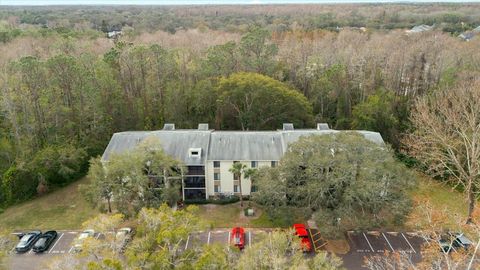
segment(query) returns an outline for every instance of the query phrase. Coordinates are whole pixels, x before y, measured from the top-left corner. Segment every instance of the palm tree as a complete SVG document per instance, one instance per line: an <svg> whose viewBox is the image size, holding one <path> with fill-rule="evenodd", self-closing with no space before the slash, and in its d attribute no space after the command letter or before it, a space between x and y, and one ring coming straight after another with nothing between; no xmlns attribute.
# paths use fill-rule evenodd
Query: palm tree
<svg viewBox="0 0 480 270"><path fill-rule="evenodd" d="M246 173L247 167L246 165L239 162L234 162L229 170L234 176L234 180L236 178L238 178L239 182L240 202L241 207L243 208L243 203L242 184L242 180L241 182L242 174Z"/></svg>

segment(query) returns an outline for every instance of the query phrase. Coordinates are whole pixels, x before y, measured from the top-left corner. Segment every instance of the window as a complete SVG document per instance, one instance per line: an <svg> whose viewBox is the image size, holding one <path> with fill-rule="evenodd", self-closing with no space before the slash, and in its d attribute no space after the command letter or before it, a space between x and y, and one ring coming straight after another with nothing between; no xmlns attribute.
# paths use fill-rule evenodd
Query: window
<svg viewBox="0 0 480 270"><path fill-rule="evenodd" d="M233 179L236 181L240 180L240 175L238 174L233 174Z"/></svg>
<svg viewBox="0 0 480 270"><path fill-rule="evenodd" d="M251 192L256 192L258 190L257 186L253 185L251 187Z"/></svg>
<svg viewBox="0 0 480 270"><path fill-rule="evenodd" d="M271 167L276 167L277 163L277 161L271 161Z"/></svg>
<svg viewBox="0 0 480 270"><path fill-rule="evenodd" d="M237 192L235 193L239 192L238 189L238 185L234 185L234 192Z"/></svg>
<svg viewBox="0 0 480 270"><path fill-rule="evenodd" d="M220 173L214 173L214 180L220 180Z"/></svg>
<svg viewBox="0 0 480 270"><path fill-rule="evenodd" d="M251 168L257 168L258 164L258 162L256 161L251 161Z"/></svg>
<svg viewBox="0 0 480 270"><path fill-rule="evenodd" d="M220 186L219 185L215 185L214 188L214 192L216 193L220 192Z"/></svg>
<svg viewBox="0 0 480 270"><path fill-rule="evenodd" d="M213 164L214 168L220 168L220 161L214 161Z"/></svg>

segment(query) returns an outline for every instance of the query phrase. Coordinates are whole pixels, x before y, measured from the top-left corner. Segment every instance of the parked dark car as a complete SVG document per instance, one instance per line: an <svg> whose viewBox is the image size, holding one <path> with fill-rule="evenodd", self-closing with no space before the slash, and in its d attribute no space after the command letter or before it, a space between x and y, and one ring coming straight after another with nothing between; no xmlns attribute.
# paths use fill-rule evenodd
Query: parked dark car
<svg viewBox="0 0 480 270"><path fill-rule="evenodd" d="M32 248L35 253L40 253L45 251L49 248L56 238L57 236L57 232L55 231L47 231L40 236Z"/></svg>
<svg viewBox="0 0 480 270"><path fill-rule="evenodd" d="M15 248L16 251L19 252L25 252L29 250L31 248L41 235L42 234L41 231L32 231L27 233L21 237L19 242Z"/></svg>
<svg viewBox="0 0 480 270"><path fill-rule="evenodd" d="M468 249L474 244L462 233L456 233L448 232L450 233L443 234L439 240L439 244L442 250L447 253L452 251L453 250L464 249Z"/></svg>

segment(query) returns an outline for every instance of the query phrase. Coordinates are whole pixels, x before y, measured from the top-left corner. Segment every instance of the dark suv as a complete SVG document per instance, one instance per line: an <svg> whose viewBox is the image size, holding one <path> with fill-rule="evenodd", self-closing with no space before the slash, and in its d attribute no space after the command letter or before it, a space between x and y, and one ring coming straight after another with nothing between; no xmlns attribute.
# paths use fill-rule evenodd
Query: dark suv
<svg viewBox="0 0 480 270"><path fill-rule="evenodd" d="M473 244L463 233L459 233L449 232L450 233L443 234L439 240L439 244L443 252L451 252L452 250L463 249L469 249Z"/></svg>

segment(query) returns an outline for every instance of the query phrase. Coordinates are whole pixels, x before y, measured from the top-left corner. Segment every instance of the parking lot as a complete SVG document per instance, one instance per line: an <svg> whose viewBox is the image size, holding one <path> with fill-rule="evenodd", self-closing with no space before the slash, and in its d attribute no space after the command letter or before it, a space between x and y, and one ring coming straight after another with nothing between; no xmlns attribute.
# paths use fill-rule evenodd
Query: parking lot
<svg viewBox="0 0 480 270"><path fill-rule="evenodd" d="M25 253L16 253L13 248L12 252L12 258L10 262L11 269L20 270L24 270L43 269L45 264L54 256L70 254L74 253L73 243L75 238L80 234L80 231L57 231L58 235L47 251L38 254L33 252L31 249ZM102 236L96 232L95 237L98 238Z"/></svg>
<svg viewBox="0 0 480 270"><path fill-rule="evenodd" d="M59 254L63 254L74 253L73 244L74 239L75 239L81 231L57 231L58 234L57 237L51 245L48 250L44 252L39 254L35 254L31 249L25 253L15 253L16 256L20 256L31 255L38 256L50 254L52 255ZM101 235L97 232L94 237L98 239Z"/></svg>
<svg viewBox="0 0 480 270"><path fill-rule="evenodd" d="M385 232L375 231L359 232L349 231L347 233L347 237L350 247L350 251L346 254L342 256L346 269L362 269L361 266L365 256L381 256L387 252L397 252L406 254L411 258L413 262L419 262L421 259L421 247L424 242L424 239L414 233L408 232Z"/></svg>
<svg viewBox="0 0 480 270"><path fill-rule="evenodd" d="M361 269L365 256L382 255L386 252L399 252L408 254L414 262L421 260L420 249L424 241L421 237L417 236L413 233L403 232L380 232L376 231L364 232L355 232L351 231L347 233L350 250L347 254L341 256L347 269ZM17 254L13 252L11 263L12 269L26 270L37 269L54 256L72 254L74 253L73 244L74 240L81 231L58 231L58 236L48 250L40 254L36 254L31 251ZM183 242L182 246L183 250L200 248L203 245L218 244L228 246L230 237L231 229L226 228L224 229L215 229L201 232L193 233ZM245 233L245 247L249 247L257 241L267 236L273 229L268 229L246 228ZM312 248L317 252L324 250L327 242L316 229L308 229L309 237L312 243ZM96 233L95 238L101 238L101 235Z"/></svg>
<svg viewBox="0 0 480 270"><path fill-rule="evenodd" d="M403 232L381 232L377 231L369 232L351 232L347 232L348 239L351 244L350 249L358 253L381 253L390 252L411 253L413 254L420 253L420 249L424 241L421 237L417 236L413 233Z"/></svg>
<svg viewBox="0 0 480 270"><path fill-rule="evenodd" d="M205 244L212 244L229 245L229 242L231 230L229 229L215 229L217 230L206 231L202 232L194 233L189 236L185 242L185 249L193 249L201 246ZM251 246L254 241L259 239L267 234L270 230L254 229L246 229L245 234L245 247Z"/></svg>

